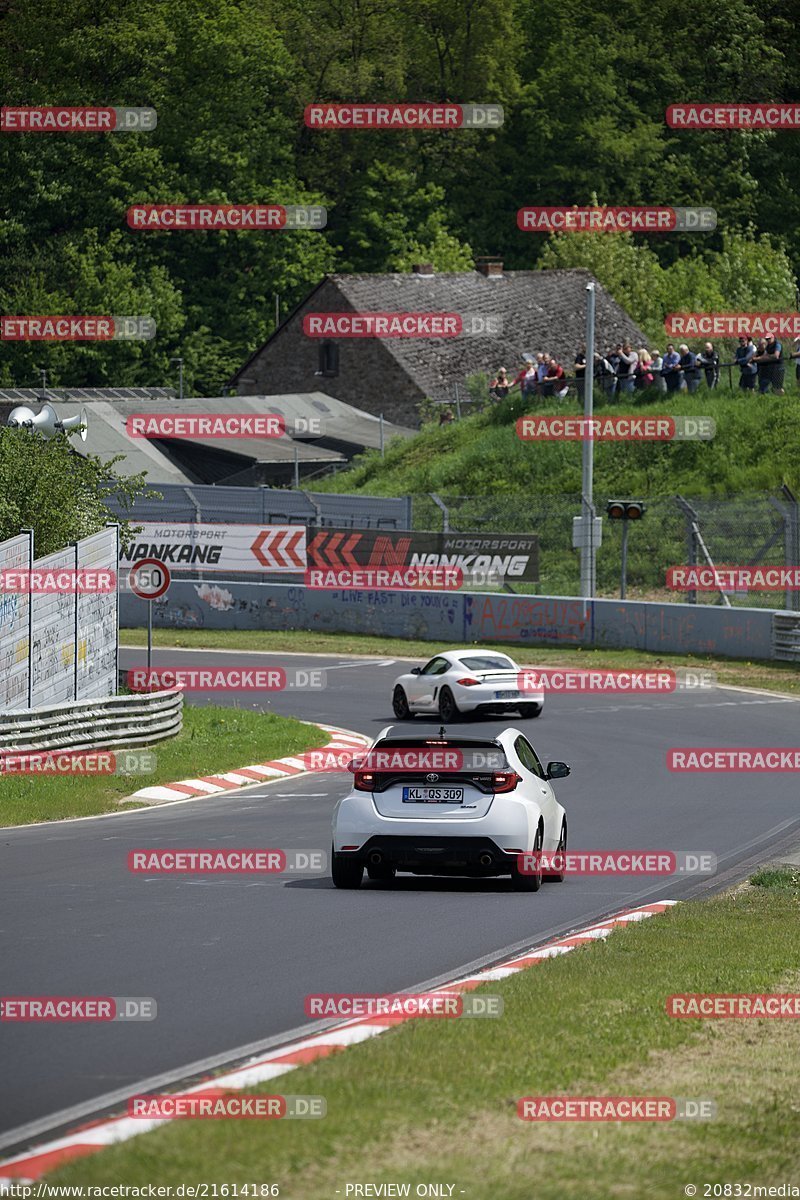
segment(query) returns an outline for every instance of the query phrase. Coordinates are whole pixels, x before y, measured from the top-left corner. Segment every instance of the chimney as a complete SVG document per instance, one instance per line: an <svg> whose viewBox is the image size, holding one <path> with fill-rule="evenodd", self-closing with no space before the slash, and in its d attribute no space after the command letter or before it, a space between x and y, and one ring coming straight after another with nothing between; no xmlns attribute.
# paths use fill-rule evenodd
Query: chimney
<svg viewBox="0 0 800 1200"><path fill-rule="evenodd" d="M432 276L434 272L433 264L429 263L412 264L412 272L415 274L425 276Z"/></svg>
<svg viewBox="0 0 800 1200"><path fill-rule="evenodd" d="M502 277L503 273L503 261L495 257L488 256L476 259L475 268L477 271L486 277Z"/></svg>

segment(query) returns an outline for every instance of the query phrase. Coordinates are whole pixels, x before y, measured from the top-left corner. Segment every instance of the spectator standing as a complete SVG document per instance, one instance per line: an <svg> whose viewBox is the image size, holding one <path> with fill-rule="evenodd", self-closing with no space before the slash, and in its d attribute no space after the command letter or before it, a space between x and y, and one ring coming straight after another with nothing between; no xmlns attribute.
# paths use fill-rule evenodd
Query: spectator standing
<svg viewBox="0 0 800 1200"><path fill-rule="evenodd" d="M665 381L667 392L681 391L683 380L683 375L681 367L681 357L675 350L674 345L669 343L662 361L661 374Z"/></svg>
<svg viewBox="0 0 800 1200"><path fill-rule="evenodd" d="M800 337L795 339L795 347L794 351L790 356L791 359L797 360L795 370L796 380L800 385Z"/></svg>
<svg viewBox="0 0 800 1200"><path fill-rule="evenodd" d="M584 399L584 390L586 366L586 359L584 349L582 346L576 353L574 361L574 371L576 386L577 398L582 404Z"/></svg>
<svg viewBox="0 0 800 1200"><path fill-rule="evenodd" d="M594 358L594 376L600 383L608 399L612 398L616 388L616 377L614 369L606 357L595 351Z"/></svg>
<svg viewBox="0 0 800 1200"><path fill-rule="evenodd" d="M634 391L636 380L636 370L638 362L638 352L633 351L629 342L625 342L619 352L619 363L617 369L619 381L619 389L621 393L630 393Z"/></svg>
<svg viewBox="0 0 800 1200"><path fill-rule="evenodd" d="M555 395L562 397L567 394L568 389L565 385L564 381L565 375L563 368L554 357L548 356L549 361L547 365L547 370L542 382L543 394L546 398Z"/></svg>
<svg viewBox="0 0 800 1200"><path fill-rule="evenodd" d="M719 383L720 371L719 369L720 357L712 342L706 342L702 351L697 357L698 364L704 369L706 384L709 389L713 389L717 387Z"/></svg>
<svg viewBox="0 0 800 1200"><path fill-rule="evenodd" d="M756 353L756 349L751 337L743 334L739 339L734 358L740 370L739 387L743 390L754 390L757 370L757 364L752 361Z"/></svg>
<svg viewBox="0 0 800 1200"><path fill-rule="evenodd" d="M766 347L766 342L765 338L761 337L755 343L756 348L752 361L756 368L756 382L761 393L767 390L768 383L762 387L765 378L768 374L769 370L762 358Z"/></svg>
<svg viewBox="0 0 800 1200"><path fill-rule="evenodd" d="M659 351L656 349L651 352L651 369L654 375L658 389L662 392L666 392L666 381L662 375L663 359Z"/></svg>
<svg viewBox="0 0 800 1200"><path fill-rule="evenodd" d="M454 422L455 418L452 408L446 407L441 412L439 420L439 425L442 426Z"/></svg>
<svg viewBox="0 0 800 1200"><path fill-rule="evenodd" d="M510 386L510 391L517 387L522 388L523 382L531 365L528 359L523 358L519 369L515 377Z"/></svg>
<svg viewBox="0 0 800 1200"><path fill-rule="evenodd" d="M619 344L613 348L609 350L605 357L613 372L614 378L614 385L609 395L615 395L619 390L619 368L621 360L620 356L623 346Z"/></svg>
<svg viewBox="0 0 800 1200"><path fill-rule="evenodd" d="M680 352L680 364L683 372L686 390L690 393L695 392L699 386L701 377L697 357L689 348L687 344L681 344L679 348Z"/></svg>
<svg viewBox="0 0 800 1200"><path fill-rule="evenodd" d="M543 383L549 367L551 357L549 353L544 352L537 355L537 363L536 367L537 377L537 390L540 395L544 394L543 389Z"/></svg>
<svg viewBox="0 0 800 1200"><path fill-rule="evenodd" d="M782 343L778 341L774 335L770 335L766 341L761 339L753 361L757 363L757 367L760 393L765 394L771 388L777 394L783 394L784 369Z"/></svg>
<svg viewBox="0 0 800 1200"><path fill-rule="evenodd" d="M642 389L653 385L654 379L651 355L647 349L643 348L638 351L638 362L635 371L635 383L637 388Z"/></svg>
<svg viewBox="0 0 800 1200"><path fill-rule="evenodd" d="M504 367L500 367L495 378L490 385L489 393L491 398L496 401L504 400L509 394L511 389L511 385L507 377L507 369Z"/></svg>

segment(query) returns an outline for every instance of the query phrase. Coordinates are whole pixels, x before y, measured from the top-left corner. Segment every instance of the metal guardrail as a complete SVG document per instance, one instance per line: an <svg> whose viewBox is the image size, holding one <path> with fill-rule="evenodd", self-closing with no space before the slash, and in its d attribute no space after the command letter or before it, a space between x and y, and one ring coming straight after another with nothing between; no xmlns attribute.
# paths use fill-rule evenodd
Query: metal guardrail
<svg viewBox="0 0 800 1200"><path fill-rule="evenodd" d="M773 614L772 633L773 657L784 661L800 662L800 612L777 612Z"/></svg>
<svg viewBox="0 0 800 1200"><path fill-rule="evenodd" d="M150 744L177 734L182 727L183 711L183 692L178 688L140 695L120 695L97 700L70 702L14 712L0 719L0 751L29 752L67 750L79 751Z"/></svg>

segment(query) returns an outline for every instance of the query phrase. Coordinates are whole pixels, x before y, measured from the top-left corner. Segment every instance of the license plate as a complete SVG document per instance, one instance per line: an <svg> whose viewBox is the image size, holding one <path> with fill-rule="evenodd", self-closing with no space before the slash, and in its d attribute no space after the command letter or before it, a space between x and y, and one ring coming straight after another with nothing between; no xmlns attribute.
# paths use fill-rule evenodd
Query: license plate
<svg viewBox="0 0 800 1200"><path fill-rule="evenodd" d="M518 691L509 690L505 691L495 691L495 699L508 699L517 698L520 694Z"/></svg>
<svg viewBox="0 0 800 1200"><path fill-rule="evenodd" d="M462 804L464 797L464 787L425 787L403 786L403 803Z"/></svg>

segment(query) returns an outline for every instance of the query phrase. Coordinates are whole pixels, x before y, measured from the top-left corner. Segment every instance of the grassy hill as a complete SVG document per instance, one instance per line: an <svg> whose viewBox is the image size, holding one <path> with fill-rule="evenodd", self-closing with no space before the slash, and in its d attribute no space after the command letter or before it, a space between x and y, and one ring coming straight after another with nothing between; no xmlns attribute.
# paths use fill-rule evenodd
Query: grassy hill
<svg viewBox="0 0 800 1200"><path fill-rule="evenodd" d="M594 484L597 495L618 493L642 498L680 494L692 497L723 497L774 490L784 482L800 491L800 394L792 387L785 396L746 394L701 389L692 396L651 394L633 404L596 402L597 415L638 413L711 416L717 425L713 442L640 443L596 442ZM315 485L317 490L390 496L433 492L461 496L554 496L581 491L581 444L572 442L523 442L516 435L515 421L523 413L579 414L575 398L533 407L516 395L489 411L446 426L426 426L415 439L390 444L383 461L377 451L359 457L352 468Z"/></svg>
<svg viewBox="0 0 800 1200"><path fill-rule="evenodd" d="M783 562L783 533L780 515L770 500L784 482L800 495L800 394L791 386L786 396L699 391L693 395L637 394L636 403L596 403L597 414L664 414L712 417L717 429L711 442L595 442L594 493L598 513L603 514L605 500L614 496L647 500L647 514L630 534L629 597L680 599L663 588L665 567L686 561L688 519L674 499L677 494L692 501L703 534L716 563ZM573 415L580 411L574 397L533 408L516 395L492 409L446 426L426 426L413 440L392 442L384 457L369 451L352 466L317 485L319 490L387 496L413 495L413 527L420 529L442 529L442 513L427 493L435 493L448 505L452 530L536 532L540 540L540 584L530 589L541 594L578 594L578 553L571 548L572 517L578 513L581 484L581 444L577 442L531 442L518 439L515 419L526 412ZM620 523L605 522L598 562L599 594L616 595L620 566ZM782 596L753 594L742 603L782 604ZM713 593L698 598L714 603Z"/></svg>

